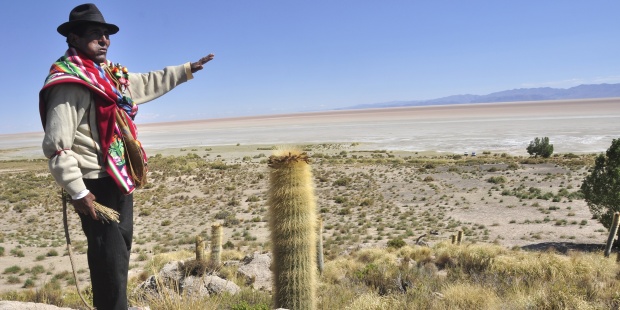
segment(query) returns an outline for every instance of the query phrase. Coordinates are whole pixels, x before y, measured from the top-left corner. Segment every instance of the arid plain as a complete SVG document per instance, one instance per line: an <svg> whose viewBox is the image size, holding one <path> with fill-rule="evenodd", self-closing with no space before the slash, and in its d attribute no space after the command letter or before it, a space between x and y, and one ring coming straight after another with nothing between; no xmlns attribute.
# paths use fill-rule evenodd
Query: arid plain
<svg viewBox="0 0 620 310"><path fill-rule="evenodd" d="M151 158L150 186L135 193L135 241L131 274L140 273L145 261L157 253L192 248L196 234L207 235L212 223L221 222L225 227L225 241L244 252L263 251L269 247L266 223L267 159L273 148L301 148L312 156L318 208L325 221L325 244L327 260L357 247L384 246L390 239L401 238L412 245L421 235L428 244L447 240L459 230L464 231L467 242L494 242L507 247L543 248L552 245L561 249L601 247L608 233L592 216L577 191L596 153L604 152L620 133L620 98L607 99L415 107L336 111L140 125L140 136ZM36 279L36 286L70 269L65 252L60 199L40 151L41 132L0 136L0 207L3 212L3 224L0 229L0 244L5 254L0 257L0 271L18 265L19 271L0 274L1 291L20 289L28 279ZM548 136L558 155L548 160L530 159L524 150L531 139ZM70 214L71 232L78 255L78 269L86 269L84 242L75 214ZM88 280L87 272L81 272L83 282ZM477 157L463 155L475 152Z"/></svg>

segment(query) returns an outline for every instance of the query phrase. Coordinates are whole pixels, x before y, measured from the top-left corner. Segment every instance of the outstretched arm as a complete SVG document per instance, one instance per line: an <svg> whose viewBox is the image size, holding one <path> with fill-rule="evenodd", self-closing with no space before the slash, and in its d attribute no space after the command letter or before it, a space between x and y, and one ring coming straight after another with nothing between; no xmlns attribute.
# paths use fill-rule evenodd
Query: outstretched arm
<svg viewBox="0 0 620 310"><path fill-rule="evenodd" d="M193 63L188 62L180 66L173 66L167 67L162 70L154 71L147 73L129 73L130 84L129 88L133 101L137 104L141 104L157 98L161 96L180 84L188 80L193 78L192 74L202 69L205 64L214 58L214 54L210 54Z"/></svg>

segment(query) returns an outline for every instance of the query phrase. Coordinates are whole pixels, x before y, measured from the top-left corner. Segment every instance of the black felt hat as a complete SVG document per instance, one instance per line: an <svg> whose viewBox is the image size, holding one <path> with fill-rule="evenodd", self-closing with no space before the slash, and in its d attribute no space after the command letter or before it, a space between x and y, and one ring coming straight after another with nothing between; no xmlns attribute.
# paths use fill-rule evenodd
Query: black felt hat
<svg viewBox="0 0 620 310"><path fill-rule="evenodd" d="M119 27L113 24L106 23L102 14L96 6L97 5L90 3L86 3L78 6L71 10L69 17L69 21L62 24L56 30L62 35L66 37L71 31L75 27L81 26L87 24L98 24L106 26L109 30L109 34L114 34L119 31Z"/></svg>

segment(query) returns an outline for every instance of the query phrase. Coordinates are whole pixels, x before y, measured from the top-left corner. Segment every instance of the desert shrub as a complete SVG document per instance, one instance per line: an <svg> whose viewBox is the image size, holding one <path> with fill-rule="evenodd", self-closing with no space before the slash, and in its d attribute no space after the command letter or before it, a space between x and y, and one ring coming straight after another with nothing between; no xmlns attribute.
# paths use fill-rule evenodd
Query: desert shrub
<svg viewBox="0 0 620 310"><path fill-rule="evenodd" d="M388 247L396 248L400 248L406 245L405 241L401 238L396 238L388 241L387 244Z"/></svg>
<svg viewBox="0 0 620 310"><path fill-rule="evenodd" d="M337 196L334 198L334 202L339 203L337 204L341 204L346 202L349 200L345 197L339 196Z"/></svg>
<svg viewBox="0 0 620 310"><path fill-rule="evenodd" d="M16 284L21 283L21 281L19 277L15 276L9 276L7 279L6 283L9 284Z"/></svg>
<svg viewBox="0 0 620 310"><path fill-rule="evenodd" d="M241 220L237 218L233 215L230 215L224 219L223 225L226 227L230 227L239 225L241 222Z"/></svg>
<svg viewBox="0 0 620 310"><path fill-rule="evenodd" d="M54 256L58 256L58 252L54 249L52 249L48 251L46 255L46 256L50 257Z"/></svg>
<svg viewBox="0 0 620 310"><path fill-rule="evenodd" d="M249 196L246 200L246 202L256 202L260 201L260 198L259 197L255 195L253 195Z"/></svg>
<svg viewBox="0 0 620 310"><path fill-rule="evenodd" d="M34 280L29 278L29 279L26 280L23 285L22 288L31 288L35 287L36 284Z"/></svg>
<svg viewBox="0 0 620 310"><path fill-rule="evenodd" d="M370 198L364 198L360 203L359 205L362 206L370 206L374 205L374 199Z"/></svg>
<svg viewBox="0 0 620 310"><path fill-rule="evenodd" d="M420 264L424 264L433 261L434 258L433 255L434 254L432 249L428 247L416 246L413 247L409 246L404 246L399 249L399 256L403 256L401 257L412 260Z"/></svg>
<svg viewBox="0 0 620 310"><path fill-rule="evenodd" d="M348 186L352 181L352 179L348 177L343 177L345 178L340 178L335 181L334 180L333 186Z"/></svg>
<svg viewBox="0 0 620 310"><path fill-rule="evenodd" d="M424 178L423 181L426 182L433 182L434 180L435 179L431 176L428 176Z"/></svg>
<svg viewBox="0 0 620 310"><path fill-rule="evenodd" d="M5 254L5 248L0 246L0 257L4 256Z"/></svg>
<svg viewBox="0 0 620 310"><path fill-rule="evenodd" d="M517 170L521 167L518 164L513 162L514 163L510 163L507 167L507 169L512 170Z"/></svg>
<svg viewBox="0 0 620 310"><path fill-rule="evenodd" d="M222 245L223 249L234 249L235 247L235 246L230 240L228 241L224 244Z"/></svg>
<svg viewBox="0 0 620 310"><path fill-rule="evenodd" d="M437 302L442 306L439 308L448 309L501 309L501 303L496 293L492 289L483 287L468 283L455 283L449 285L440 292L444 297Z"/></svg>
<svg viewBox="0 0 620 310"><path fill-rule="evenodd" d="M139 213L138 215L141 216L148 216L152 214L152 210L147 208L142 208Z"/></svg>
<svg viewBox="0 0 620 310"><path fill-rule="evenodd" d="M344 208L340 208L338 212L338 215L350 215L352 213L351 208L346 207Z"/></svg>
<svg viewBox="0 0 620 310"><path fill-rule="evenodd" d="M231 212L226 210L224 210L217 212L215 215L215 219L225 219L230 216L235 216Z"/></svg>
<svg viewBox="0 0 620 310"><path fill-rule="evenodd" d="M401 299L391 295L386 296L382 296L376 293L366 293L358 296L353 300L350 303L344 310L358 310L393 309L408 309L406 302Z"/></svg>
<svg viewBox="0 0 620 310"><path fill-rule="evenodd" d="M230 310L270 310L272 307L269 305L264 303L252 305L248 304L248 302L244 301L243 301L231 306Z"/></svg>
<svg viewBox="0 0 620 310"><path fill-rule="evenodd" d="M22 249L14 248L16 249L11 249L11 255L19 257L24 257L25 255L24 256L24 251L20 250Z"/></svg>
<svg viewBox="0 0 620 310"><path fill-rule="evenodd" d="M3 274L16 274L20 272L21 271L21 267L17 266L18 265L15 265L8 267L4 270Z"/></svg>
<svg viewBox="0 0 620 310"><path fill-rule="evenodd" d="M495 184L501 184L506 182L508 180L503 176L494 176L487 179L487 182Z"/></svg>
<svg viewBox="0 0 620 310"><path fill-rule="evenodd" d="M34 276L36 276L45 272L45 268L41 265L35 265L30 269L30 273Z"/></svg>

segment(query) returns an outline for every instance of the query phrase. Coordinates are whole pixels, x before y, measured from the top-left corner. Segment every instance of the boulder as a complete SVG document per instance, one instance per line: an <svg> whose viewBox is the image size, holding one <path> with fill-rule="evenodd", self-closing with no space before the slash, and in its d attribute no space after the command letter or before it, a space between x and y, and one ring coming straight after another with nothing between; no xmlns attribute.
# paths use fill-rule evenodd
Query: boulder
<svg viewBox="0 0 620 310"><path fill-rule="evenodd" d="M246 256L242 262L238 269L238 274L243 277L248 285L252 285L253 289L271 291L272 289L272 273L270 269L271 263L272 261L270 253L262 254L258 252L254 252L252 256Z"/></svg>
<svg viewBox="0 0 620 310"><path fill-rule="evenodd" d="M238 285L231 281L226 280L216 276L210 275L202 278L204 286L210 294L216 294L229 293L233 295L237 294L241 289Z"/></svg>

